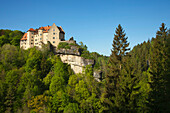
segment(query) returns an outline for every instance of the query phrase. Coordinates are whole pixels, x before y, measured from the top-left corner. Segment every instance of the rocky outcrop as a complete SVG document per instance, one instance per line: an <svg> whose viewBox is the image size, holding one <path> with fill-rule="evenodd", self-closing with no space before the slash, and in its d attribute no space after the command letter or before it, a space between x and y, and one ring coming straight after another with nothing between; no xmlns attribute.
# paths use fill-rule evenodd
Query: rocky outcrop
<svg viewBox="0 0 170 113"><path fill-rule="evenodd" d="M77 46L71 45L70 44L70 49L69 49L62 48L55 50L55 54L59 54L70 55L75 55L80 56L81 55L79 51L79 48L75 47Z"/></svg>
<svg viewBox="0 0 170 113"><path fill-rule="evenodd" d="M69 44L66 46L68 47L64 46L61 48L54 48L54 53L60 56L61 59L63 63L65 63L70 64L70 65L72 69L76 74L78 73L82 73L84 68L88 65L94 65L94 60L90 59L86 59L82 57L81 58L81 53L79 47L75 44L76 43L73 38L73 37L68 40L70 41L66 43L69 43L71 44ZM71 43L73 41L74 43ZM62 42L64 42L63 40Z"/></svg>
<svg viewBox="0 0 170 113"><path fill-rule="evenodd" d="M82 57L74 55L72 55L60 54L60 57L63 63L67 63L71 65L71 67L75 73L82 73L83 72L83 68L87 66L85 65L90 65L90 64L94 65L94 60L90 59L86 59Z"/></svg>
<svg viewBox="0 0 170 113"><path fill-rule="evenodd" d="M94 71L93 76L95 79L96 80L99 82L102 80L102 71Z"/></svg>

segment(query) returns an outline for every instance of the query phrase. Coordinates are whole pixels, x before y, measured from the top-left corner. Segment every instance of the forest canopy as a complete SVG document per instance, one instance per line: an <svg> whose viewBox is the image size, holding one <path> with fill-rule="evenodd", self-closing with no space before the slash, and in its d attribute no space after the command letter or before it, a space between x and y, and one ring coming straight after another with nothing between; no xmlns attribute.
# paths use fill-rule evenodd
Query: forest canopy
<svg viewBox="0 0 170 113"><path fill-rule="evenodd" d="M6 30L0 30L0 112L9 112L13 113L24 112L32 112L30 113L45 112L53 113L60 112L68 113L91 112L95 113L112 112L116 113L119 112L131 112L129 113L138 112L170 112L170 68L170 62L169 58L170 52L170 31L163 22L157 31L155 31L155 36L151 39L135 46L130 51L128 38L130 38L121 25L118 26L113 34L114 35L113 40L111 54L109 57L101 55L96 52L89 52L87 46L81 42L79 45L82 53L81 57L94 59L96 64L92 67L91 65L86 66L84 72L79 74L75 74L69 65L62 62L59 56L55 55L49 48L36 49L35 47L27 50L20 49L20 40L23 35L23 32L15 30L16 31ZM102 80L99 82L94 79L93 74L95 70L100 70L102 73ZM64 43L59 45L62 49L64 47L69 49L69 45Z"/></svg>

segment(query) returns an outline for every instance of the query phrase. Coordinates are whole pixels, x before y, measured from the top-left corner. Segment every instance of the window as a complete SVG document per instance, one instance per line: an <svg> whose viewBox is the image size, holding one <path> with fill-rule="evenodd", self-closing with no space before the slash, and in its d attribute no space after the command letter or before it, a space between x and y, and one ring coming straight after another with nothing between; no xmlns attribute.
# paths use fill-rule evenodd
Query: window
<svg viewBox="0 0 170 113"><path fill-rule="evenodd" d="M55 41L52 42L55 43Z"/></svg>
<svg viewBox="0 0 170 113"><path fill-rule="evenodd" d="M55 37L52 38L55 39Z"/></svg>
<svg viewBox="0 0 170 113"><path fill-rule="evenodd" d="M34 40L37 41L37 39Z"/></svg>
<svg viewBox="0 0 170 113"><path fill-rule="evenodd" d="M31 45L33 44L32 42Z"/></svg>
<svg viewBox="0 0 170 113"><path fill-rule="evenodd" d="M33 41L32 39L31 41Z"/></svg>
<svg viewBox="0 0 170 113"><path fill-rule="evenodd" d="M39 35L42 36L42 34Z"/></svg>
<svg viewBox="0 0 170 113"><path fill-rule="evenodd" d="M33 33L32 32L32 34L33 34Z"/></svg>
<svg viewBox="0 0 170 113"><path fill-rule="evenodd" d="M32 37L33 39L33 36Z"/></svg>
<svg viewBox="0 0 170 113"><path fill-rule="evenodd" d="M52 34L55 35L55 33Z"/></svg>
<svg viewBox="0 0 170 113"><path fill-rule="evenodd" d="M52 30L55 31L55 29Z"/></svg>
<svg viewBox="0 0 170 113"><path fill-rule="evenodd" d="M39 39L42 40L42 38Z"/></svg>

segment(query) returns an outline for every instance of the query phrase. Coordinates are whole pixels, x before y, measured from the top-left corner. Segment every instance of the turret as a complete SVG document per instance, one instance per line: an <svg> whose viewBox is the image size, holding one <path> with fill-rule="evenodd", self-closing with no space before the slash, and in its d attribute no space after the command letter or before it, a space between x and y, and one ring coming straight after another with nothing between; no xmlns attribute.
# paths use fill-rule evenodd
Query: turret
<svg viewBox="0 0 170 113"><path fill-rule="evenodd" d="M27 33L27 48L34 47L34 34L35 30L32 28L30 28Z"/></svg>

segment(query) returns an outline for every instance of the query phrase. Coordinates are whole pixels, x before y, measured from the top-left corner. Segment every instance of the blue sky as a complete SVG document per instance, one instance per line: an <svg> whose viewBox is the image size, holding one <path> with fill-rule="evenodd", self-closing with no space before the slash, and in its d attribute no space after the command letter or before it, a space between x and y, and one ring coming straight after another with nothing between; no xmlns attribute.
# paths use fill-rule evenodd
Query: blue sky
<svg viewBox="0 0 170 113"><path fill-rule="evenodd" d="M97 52L104 55L110 55L112 46L112 42L114 37L115 30L118 24L121 24L125 31L128 37L128 42L129 40L131 49L133 46L148 40L150 38L154 37L156 32L160 26L163 21L169 29L170 23L170 0L1 0L0 13L0 29L5 29L20 30L26 32L30 28L37 28L43 26L51 25L54 23L59 26L62 26L66 34L66 41L72 36L79 42L81 41L88 46L88 49L92 52Z"/></svg>

